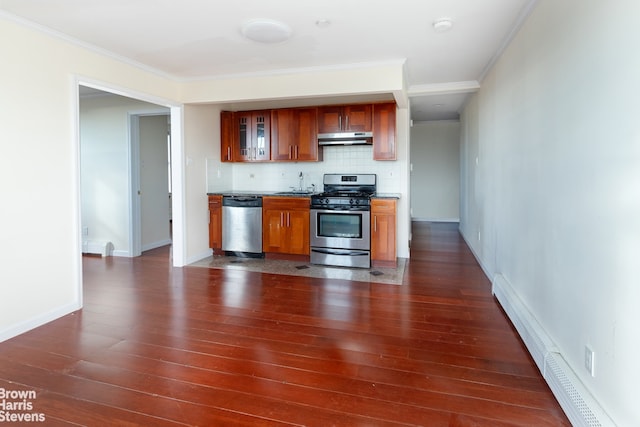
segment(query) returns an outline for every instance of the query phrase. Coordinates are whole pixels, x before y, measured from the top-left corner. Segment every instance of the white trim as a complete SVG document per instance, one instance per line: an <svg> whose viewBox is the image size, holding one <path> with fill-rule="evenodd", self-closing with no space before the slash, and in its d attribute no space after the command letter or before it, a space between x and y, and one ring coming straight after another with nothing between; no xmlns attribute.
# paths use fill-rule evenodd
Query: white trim
<svg viewBox="0 0 640 427"><path fill-rule="evenodd" d="M142 246L142 227L140 186L140 136L139 121L140 117L163 115L164 116L170 116L170 111L165 107L160 108L136 111L131 111L127 113L129 126L128 133L129 155L129 162L128 166L129 176L129 251L132 257L139 256L145 250Z"/></svg>
<svg viewBox="0 0 640 427"><path fill-rule="evenodd" d="M81 302L77 301L62 306L41 315L36 316L30 319L12 325L8 328L0 331L0 342L2 342L19 335L62 317L74 312L82 308Z"/></svg>
<svg viewBox="0 0 640 427"><path fill-rule="evenodd" d="M173 267L182 267L187 263L186 240L186 225L185 220L186 216L185 212L186 208L185 201L186 189L184 151L184 137L183 133L184 115L184 110L182 106L178 107L174 106L171 109L171 158L172 192L171 202L172 212L172 238L173 244L172 249Z"/></svg>
<svg viewBox="0 0 640 427"><path fill-rule="evenodd" d="M473 246L470 242L465 234L462 229L461 225L460 223L459 230L460 234L468 247L474 256L474 257L480 266L487 278L493 277L492 276L492 275L487 267L482 261L482 259L475 250Z"/></svg>
<svg viewBox="0 0 640 427"><path fill-rule="evenodd" d="M173 229L173 266L180 267L185 264L186 252L186 241L185 234L186 228L184 210L184 198L185 186L183 154L184 150L183 125L183 105L175 101L165 99L142 93L93 79L85 76L78 75L74 77L76 102L79 96L78 91L78 85L86 86L169 108L169 114L171 118L172 161L171 165L173 189L172 195ZM75 147L79 153L80 147L79 128L80 124L79 111L79 106L74 114L75 126L78 131L74 138ZM78 217L78 257L80 257L82 245L81 222ZM129 251L113 250L113 256L132 256ZM78 191L76 203L80 206L79 169L80 165L78 160ZM80 267L79 272L80 278L82 273Z"/></svg>
<svg viewBox="0 0 640 427"><path fill-rule="evenodd" d="M1 17L18 24L56 39L64 41L104 56L129 65L139 69L167 79L177 79L177 77L157 69L123 56L117 54L111 51L99 47L50 28L10 13L4 11L0 11L0 17Z"/></svg>
<svg viewBox="0 0 640 427"><path fill-rule="evenodd" d="M70 122L71 135L70 148L72 160L72 166L71 171L72 177L71 181L75 191L75 194L72 201L72 220L77 226L71 229L75 232L76 252L71 262L74 267L75 272L73 280L75 281L76 289L76 300L69 306L69 312L83 307L83 274L82 251L83 237L82 233L81 184L81 159L80 136L80 120L79 86L72 75L70 78L70 104L73 110L70 115L71 124ZM63 312L60 316L67 314Z"/></svg>
<svg viewBox="0 0 640 427"><path fill-rule="evenodd" d="M410 86L408 89L408 97L412 97L430 95L438 95L457 94L477 92L480 88L480 83L475 80L470 81L464 81L443 83L416 85Z"/></svg>
<svg viewBox="0 0 640 427"><path fill-rule="evenodd" d="M211 256L212 256L213 252L212 249L208 249L208 250L199 254L197 254L188 258L185 265L188 265L202 260Z"/></svg>
<svg viewBox="0 0 640 427"><path fill-rule="evenodd" d="M616 426L597 401L593 397L565 360L558 348L544 329L520 299L512 286L502 274L496 274L492 283L492 291L498 301L511 321L559 403L569 419L574 426Z"/></svg>
<svg viewBox="0 0 640 427"><path fill-rule="evenodd" d="M483 69L477 80L482 83L489 72L514 38L520 30L538 2L538 0L530 0L522 9L517 17L511 30L499 46L497 50Z"/></svg>
<svg viewBox="0 0 640 427"><path fill-rule="evenodd" d="M412 217L411 220L413 222L419 222L450 223L459 223L461 219L457 218L418 218Z"/></svg>
<svg viewBox="0 0 640 427"><path fill-rule="evenodd" d="M169 245L172 243L171 239L166 239L164 240L158 241L144 245L142 247L142 252L150 250Z"/></svg>
<svg viewBox="0 0 640 427"><path fill-rule="evenodd" d="M129 251L123 250L113 250L111 254L111 256L116 257L124 257L129 258L133 257Z"/></svg>
<svg viewBox="0 0 640 427"><path fill-rule="evenodd" d="M129 186L129 228L128 232L130 256L135 257L141 255L141 216L140 187L140 156L139 125L139 115L128 113L128 121L129 125L128 134L129 155L128 164Z"/></svg>

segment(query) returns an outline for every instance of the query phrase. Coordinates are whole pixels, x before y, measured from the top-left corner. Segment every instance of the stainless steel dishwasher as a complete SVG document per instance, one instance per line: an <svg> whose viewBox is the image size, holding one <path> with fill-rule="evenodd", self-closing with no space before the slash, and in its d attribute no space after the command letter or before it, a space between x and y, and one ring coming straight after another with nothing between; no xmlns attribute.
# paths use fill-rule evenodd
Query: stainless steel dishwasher
<svg viewBox="0 0 640 427"><path fill-rule="evenodd" d="M222 205L222 249L229 255L256 257L263 257L262 244L262 198L258 196L224 196Z"/></svg>

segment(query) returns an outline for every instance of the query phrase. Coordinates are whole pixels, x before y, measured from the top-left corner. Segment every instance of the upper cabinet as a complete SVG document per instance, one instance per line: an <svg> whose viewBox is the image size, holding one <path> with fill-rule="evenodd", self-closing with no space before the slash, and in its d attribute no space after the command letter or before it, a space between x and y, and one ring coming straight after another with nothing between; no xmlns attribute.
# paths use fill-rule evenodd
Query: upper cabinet
<svg viewBox="0 0 640 427"><path fill-rule="evenodd" d="M318 115L318 133L360 132L368 132L372 131L372 104L359 104L357 105L327 106L319 108Z"/></svg>
<svg viewBox="0 0 640 427"><path fill-rule="evenodd" d="M235 138L234 113L229 111L222 111L221 114L220 124L221 130L221 160L224 162L230 162L234 161L233 154L235 150Z"/></svg>
<svg viewBox="0 0 640 427"><path fill-rule="evenodd" d="M373 156L374 160L396 160L396 103L373 104Z"/></svg>
<svg viewBox="0 0 640 427"><path fill-rule="evenodd" d="M239 162L270 161L270 110L264 111L231 112L225 111L221 112L221 120L220 124L221 132L221 160L224 162Z"/></svg>
<svg viewBox="0 0 640 427"><path fill-rule="evenodd" d="M373 132L373 160L396 160L396 103L384 103L274 109L268 110L233 112L222 111L221 116L221 161L226 162L306 161L317 161L322 159L322 152L318 145L318 134L348 132Z"/></svg>
<svg viewBox="0 0 640 427"><path fill-rule="evenodd" d="M310 108L295 108L277 109L271 110L271 140L272 160L277 161L318 161L319 155L317 136L317 108L312 107Z"/></svg>
<svg viewBox="0 0 640 427"><path fill-rule="evenodd" d="M234 161L266 161L270 160L270 110L262 110L260 111L239 112L235 113L235 124L237 141L233 155Z"/></svg>

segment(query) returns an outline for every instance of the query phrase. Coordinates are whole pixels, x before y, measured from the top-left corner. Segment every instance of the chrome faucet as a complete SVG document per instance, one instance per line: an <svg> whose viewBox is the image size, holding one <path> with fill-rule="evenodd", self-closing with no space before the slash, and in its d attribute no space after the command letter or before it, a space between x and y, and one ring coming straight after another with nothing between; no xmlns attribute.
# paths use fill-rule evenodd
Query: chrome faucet
<svg viewBox="0 0 640 427"><path fill-rule="evenodd" d="M303 191L303 184L304 178L302 170L300 173L299 171L299 191Z"/></svg>

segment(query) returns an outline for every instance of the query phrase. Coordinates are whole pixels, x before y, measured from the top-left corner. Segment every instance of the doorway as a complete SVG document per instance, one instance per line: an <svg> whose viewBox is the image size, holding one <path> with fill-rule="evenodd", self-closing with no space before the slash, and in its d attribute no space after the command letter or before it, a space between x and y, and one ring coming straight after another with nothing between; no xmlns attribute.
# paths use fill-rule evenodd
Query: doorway
<svg viewBox="0 0 640 427"><path fill-rule="evenodd" d="M174 129L180 129L181 108L163 105L148 99L135 98L100 87L89 86L79 83L78 119L80 134L81 213L83 239L95 239L113 243L113 255L130 257L140 255L141 251L172 243L173 263L177 267L183 265L183 227L181 209L175 206L182 202L180 165L174 165L181 156L181 143L179 135L172 137L171 156L167 150L169 123L173 117ZM157 150L144 141L155 139ZM168 186L169 181L174 183L170 201ZM173 240L170 233L170 218L172 222Z"/></svg>

